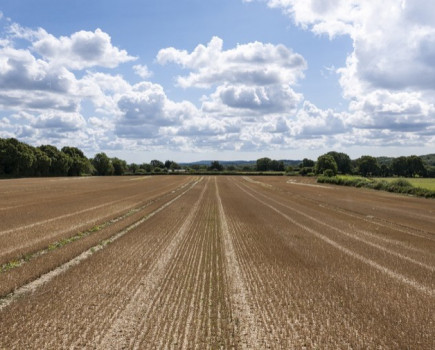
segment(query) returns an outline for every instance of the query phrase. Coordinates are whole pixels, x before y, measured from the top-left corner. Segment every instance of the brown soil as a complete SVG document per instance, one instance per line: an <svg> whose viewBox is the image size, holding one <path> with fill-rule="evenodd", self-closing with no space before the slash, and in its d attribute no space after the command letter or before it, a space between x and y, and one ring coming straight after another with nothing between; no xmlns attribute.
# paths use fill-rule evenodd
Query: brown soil
<svg viewBox="0 0 435 350"><path fill-rule="evenodd" d="M80 207L79 202L84 195L79 189L88 188L93 198L99 189L107 202L132 196L131 203L121 202L125 207L142 205L154 197L154 202L117 225L108 226L107 237L118 237L112 243L73 264L68 262L92 245L75 242L64 260L57 258L60 272L22 287L0 310L0 348L11 349L71 348L126 349L222 349L235 348L258 349L343 349L431 349L435 348L435 201L351 188L320 186L305 179L278 177L208 177L201 180L185 177L174 179L156 177L124 184L123 179L94 179L68 182L62 179L54 186L64 186L75 206L71 213L103 204L94 200L88 206ZM18 226L18 235L27 230L19 227L45 221L38 236L44 241L43 228L56 222L47 220L65 215L66 211L53 209L53 216L37 212L35 207L31 219L23 222L14 217L1 230L10 230ZM24 217L19 206L31 205L26 196L9 194L11 203L0 203L0 216L6 211ZM28 189L36 197L39 188L50 203L60 200L46 189L48 179ZM142 193L142 200L132 197L148 184L157 192ZM110 197L106 190L120 185L118 196ZM17 192L24 184L19 180L10 182ZM0 276L15 276L25 265ZM27 264L36 268L42 263L36 258ZM99 213L99 209L91 209L77 216ZM67 218L75 224L81 221L73 215Z"/></svg>

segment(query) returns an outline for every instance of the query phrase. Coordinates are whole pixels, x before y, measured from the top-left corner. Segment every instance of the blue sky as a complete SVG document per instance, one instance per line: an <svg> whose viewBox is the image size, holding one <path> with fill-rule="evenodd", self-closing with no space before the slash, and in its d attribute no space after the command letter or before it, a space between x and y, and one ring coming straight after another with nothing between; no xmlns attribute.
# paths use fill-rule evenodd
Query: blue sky
<svg viewBox="0 0 435 350"><path fill-rule="evenodd" d="M355 158L364 154L392 156L433 153L435 149L435 24L435 5L429 0L388 0L381 2L373 0L191 0L187 1L149 0L105 1L3 0L0 6L0 137L14 137L34 145L46 144L78 146L89 156L102 151L130 162L147 162L153 159L173 159L177 161L255 159L265 156L291 159L314 158L331 150L343 151Z"/></svg>

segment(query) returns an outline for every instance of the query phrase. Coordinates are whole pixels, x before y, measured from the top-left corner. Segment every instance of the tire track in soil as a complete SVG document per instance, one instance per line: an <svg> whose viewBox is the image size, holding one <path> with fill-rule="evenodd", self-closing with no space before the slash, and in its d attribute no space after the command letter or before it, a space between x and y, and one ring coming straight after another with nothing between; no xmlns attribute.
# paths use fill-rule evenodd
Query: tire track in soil
<svg viewBox="0 0 435 350"><path fill-rule="evenodd" d="M20 231L26 230L47 224L53 222L76 216L92 211L106 207L112 206L119 203L128 201L135 198L141 198L142 194L136 194L132 195L108 202L107 202L94 206L80 210L74 212L61 215L51 218L43 220L37 222L16 227L0 231L0 237L9 233L16 233ZM138 203L135 203L126 208L127 209L134 207ZM164 186L163 189L171 187L172 186ZM182 186L186 184L180 185Z"/></svg>
<svg viewBox="0 0 435 350"><path fill-rule="evenodd" d="M236 184L241 190L265 206L271 209L285 218L294 225L304 229L316 237L322 240L347 255L368 265L393 279L402 283L431 297L435 296L435 290L416 281L392 270L348 248L325 236L319 232L306 226L306 225L300 223L270 204L260 199L237 184ZM255 190L249 189L254 193L264 198L268 197ZM284 205L270 198L268 199L282 206ZM301 212L297 211L299 215L308 216ZM308 217L312 220L317 221L314 217ZM338 228L331 228L337 230L337 229ZM325 224L320 222L321 224Z"/></svg>
<svg viewBox="0 0 435 350"><path fill-rule="evenodd" d="M10 305L14 301L22 297L27 294L35 292L38 288L54 279L56 277L66 272L71 268L81 263L97 252L103 249L106 245L114 242L157 214L176 201L193 188L200 180L194 182L188 189L164 204L143 218L124 229L108 239L103 244L99 244L87 250L76 257L65 263L53 270L43 275L37 279L19 288L12 293L0 299L0 311Z"/></svg>
<svg viewBox="0 0 435 350"><path fill-rule="evenodd" d="M413 227L408 226L397 222L393 222L383 218L371 216L363 215L354 212L331 204L326 204L326 203L310 197L304 195L298 194L297 197L309 202L318 204L319 206L327 208L332 211L363 221L369 224L376 225L383 228L392 229L403 234L410 236L416 237L435 242L435 233ZM264 188L267 184L271 188L275 186L258 181L251 181L247 180L248 182L262 184ZM325 187L329 189L334 189L333 185L327 186L315 185L321 187ZM282 190L279 186L275 188L281 190ZM425 215L425 219L430 217Z"/></svg>
<svg viewBox="0 0 435 350"><path fill-rule="evenodd" d="M192 225L193 219L198 210L207 187L205 185L198 199L190 211L184 222L170 243L162 253L158 259L154 261L149 271L141 281L138 289L136 290L129 303L116 318L116 319L98 346L99 349L137 348L135 344L131 344L135 339L135 331L141 320L147 320L151 312L162 312L154 309L155 303L151 305L146 311L143 306L150 303L150 301L158 299L157 295L162 291L161 284L166 275L168 266L171 260L183 239Z"/></svg>
<svg viewBox="0 0 435 350"><path fill-rule="evenodd" d="M246 284L249 306L256 314L255 326L258 332L257 339L257 346L248 348L271 349L279 348L286 349L301 348L305 346L303 342L303 337L295 326L294 314L299 315L299 307L284 291L288 290L285 271L287 266L278 267L275 256L277 247L275 240L281 233L270 231L271 227L264 227L262 214L257 218L246 217L246 214L255 216L263 211L252 207L252 202L246 205L246 210L239 210L247 201L232 189L226 187L225 190L223 207L228 208L228 223L231 228L235 252L239 259L241 272ZM292 252L284 245L279 245L279 249L284 248L286 260ZM291 259L287 262L293 263ZM256 223L251 223L252 219ZM295 280L291 280L292 285Z"/></svg>
<svg viewBox="0 0 435 350"><path fill-rule="evenodd" d="M216 196L218 201L218 210L222 229L225 251L225 257L230 294L232 317L235 323L235 332L240 337L239 342L242 349L261 349L261 339L266 339L261 329L257 327L259 316L255 315L248 302L248 290L243 276L241 270L241 265L236 253L222 202L217 182L215 177Z"/></svg>
<svg viewBox="0 0 435 350"><path fill-rule="evenodd" d="M321 226L330 231L334 231L340 234L336 237L343 241L346 237L354 241L360 242L359 248L364 250L364 256L370 260L375 261L381 259L383 266L391 270L396 271L405 276L411 276L411 279L423 285L433 285L433 273L435 270L433 254L428 247L426 250L417 249L402 242L396 242L389 240L384 237L372 234L354 227L358 223L350 224L348 230L341 229L337 224L347 222L345 217L340 220L340 216L333 216L328 212L318 210L314 214L309 207L301 207L301 204L292 202L285 198L274 199L272 196L266 196L258 192L251 188L256 194L271 201L280 206L290 210L309 221ZM335 218L331 225L331 217ZM364 228L368 228L366 224ZM402 270L407 272L400 272Z"/></svg>
<svg viewBox="0 0 435 350"><path fill-rule="evenodd" d="M142 204L157 200L162 196L154 197L156 193L173 188L173 184L162 187L147 194L147 199L144 203L143 194L140 193L107 203L84 209L80 211L60 216L29 225L25 225L15 229L7 230L14 232L14 236L21 231L51 223L71 217L79 216L88 212L87 217L83 216L73 225L69 224L66 228L49 227L41 228L43 236L42 238L38 235L30 237L24 231L21 235L25 235L19 242L19 247L10 240L6 242L10 247L7 249L3 248L0 252L0 262L4 263L18 257L34 253L39 250L46 248L47 245L53 243L54 240L65 238L65 234L69 233L74 234L81 230L85 231L91 227L113 218L113 216L118 216L122 213L126 213L135 209ZM105 211L100 212L97 216L90 215L89 211L93 211L107 207L111 207ZM174 189L169 193L174 193L189 185L189 183L184 183ZM120 203L129 203L135 198L135 202L125 206ZM35 230L31 235L35 235ZM91 218L85 220L88 216ZM14 239L17 240L16 236Z"/></svg>
<svg viewBox="0 0 435 350"><path fill-rule="evenodd" d="M335 349L342 348L410 348L433 349L432 331L433 317L428 308L434 299L414 289L392 287L388 277L346 254L337 253L335 248L318 239L314 239L309 231L291 223L283 216L267 207L260 201L254 200L234 185L240 178L231 178L225 184L223 204L235 229L235 245L238 256L242 257L242 267L253 301L253 307L262 318L259 327L264 328L267 336L264 348L298 349L307 348ZM268 195L266 188L263 194Z"/></svg>
<svg viewBox="0 0 435 350"><path fill-rule="evenodd" d="M382 241L385 243L392 243L396 245L400 245L400 242L393 242L384 238L370 233L366 231L356 228L355 227L353 231L361 234L369 238L369 239L361 237L329 224L300 210L296 209L294 206L290 207L282 202L279 202L269 197L268 199L279 205L291 210L302 216L306 218L330 229L340 233L342 235L358 241L363 243L369 246L396 257L400 259L405 260L411 263L419 266L432 272L435 272L435 267L426 263L422 262L403 254L386 247L380 244L376 243L372 241L373 239ZM412 247L407 246L402 244L401 247L407 250L413 250ZM266 198L263 194L259 194L257 191L253 190L255 193L260 195L264 198Z"/></svg>
<svg viewBox="0 0 435 350"><path fill-rule="evenodd" d="M318 205L322 208L322 212L327 218L336 216L336 220L341 216L341 222L350 222L349 218L353 218L357 222L349 223L349 227L352 232L358 233L361 237L354 236L353 238L359 240L365 244L375 247L389 254L410 262L433 272L434 271L433 260L435 251L431 249L432 244L428 245L427 240L432 241L430 237L425 236L411 232L409 226L406 231L403 227L397 227L389 226L384 223L377 222L374 218L369 219L366 215L356 214L345 209L331 205L328 203L298 195L297 198L301 197L304 201ZM291 210L297 210L296 205L300 208L299 213L307 208L301 205L301 201L289 201L288 197L281 197L282 193L275 191L279 198L279 204ZM423 246L420 248L410 245L410 236L421 238L419 244ZM314 220L319 223L320 216L307 216L305 212L304 216ZM357 227L364 226L364 231ZM392 236L395 238L388 238L384 235ZM291 207L283 203L291 203ZM378 243L372 242L377 241ZM343 234L348 235L348 233Z"/></svg>

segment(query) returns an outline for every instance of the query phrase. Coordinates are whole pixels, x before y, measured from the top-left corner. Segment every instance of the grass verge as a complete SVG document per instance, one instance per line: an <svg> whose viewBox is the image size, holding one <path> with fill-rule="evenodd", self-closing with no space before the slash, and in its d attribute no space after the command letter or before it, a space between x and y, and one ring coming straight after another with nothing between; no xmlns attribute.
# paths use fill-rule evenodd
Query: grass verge
<svg viewBox="0 0 435 350"><path fill-rule="evenodd" d="M391 192L411 195L428 198L435 198L435 191L430 189L418 186L414 186L412 182L402 178L394 179L372 179L356 176L342 175L338 175L333 177L319 176L317 180L318 183L326 183L345 186L360 187L368 188L376 190L381 190Z"/></svg>

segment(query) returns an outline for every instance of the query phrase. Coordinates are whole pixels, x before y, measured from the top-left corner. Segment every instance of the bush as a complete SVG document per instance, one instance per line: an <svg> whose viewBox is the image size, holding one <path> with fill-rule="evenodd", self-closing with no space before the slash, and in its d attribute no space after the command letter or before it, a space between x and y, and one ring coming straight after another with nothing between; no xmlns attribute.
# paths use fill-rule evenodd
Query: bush
<svg viewBox="0 0 435 350"><path fill-rule="evenodd" d="M335 175L333 170L331 169L326 169L323 173L324 176L329 177L333 177Z"/></svg>
<svg viewBox="0 0 435 350"><path fill-rule="evenodd" d="M303 167L299 170L299 174L302 176L308 176L306 175L310 174L314 173L314 168L312 167Z"/></svg>
<svg viewBox="0 0 435 350"><path fill-rule="evenodd" d="M359 187L371 188L369 189L379 190L390 191L388 192L407 194L421 197L430 198L435 198L435 191L430 190L418 187L413 187L411 183L404 179L398 179L391 182L388 182L384 180L370 180L366 178L360 177L335 176L331 177L323 175L318 177L317 182L322 183L326 183L347 186Z"/></svg>

